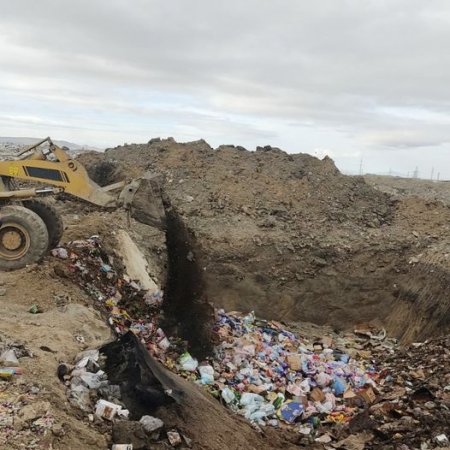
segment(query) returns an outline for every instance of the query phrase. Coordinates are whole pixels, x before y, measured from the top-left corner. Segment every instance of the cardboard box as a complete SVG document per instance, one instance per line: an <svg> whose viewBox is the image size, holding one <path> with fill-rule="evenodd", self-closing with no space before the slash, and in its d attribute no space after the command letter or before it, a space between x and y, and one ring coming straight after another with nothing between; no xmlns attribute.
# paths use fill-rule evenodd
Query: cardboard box
<svg viewBox="0 0 450 450"><path fill-rule="evenodd" d="M256 394L260 394L267 391L267 387L264 385L262 385L258 386L253 384L249 384L248 386L247 384L247 390L251 392Z"/></svg>
<svg viewBox="0 0 450 450"><path fill-rule="evenodd" d="M310 397L313 401L317 402L321 402L325 400L325 395L321 389L317 387L315 387L312 391L311 390Z"/></svg>
<svg viewBox="0 0 450 450"><path fill-rule="evenodd" d="M286 357L286 360L291 370L298 371L302 370L301 369L301 356L298 354L291 354Z"/></svg>
<svg viewBox="0 0 450 450"><path fill-rule="evenodd" d="M373 404L376 399L376 395L373 390L372 387L368 386L367 387L363 389L357 393L358 397L362 398L366 403L367 404Z"/></svg>

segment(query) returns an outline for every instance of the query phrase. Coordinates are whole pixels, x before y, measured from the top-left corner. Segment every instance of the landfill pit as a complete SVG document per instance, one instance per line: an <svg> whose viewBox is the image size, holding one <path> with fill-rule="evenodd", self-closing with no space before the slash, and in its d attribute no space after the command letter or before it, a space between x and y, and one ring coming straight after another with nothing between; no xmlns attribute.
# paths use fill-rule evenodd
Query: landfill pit
<svg viewBox="0 0 450 450"><path fill-rule="evenodd" d="M109 382L120 387L121 397L116 402L129 410L129 427L142 429L140 420L145 416L164 419L164 433L147 434L143 441L160 443L168 439L167 431L179 434L182 446L195 445L195 437L175 419L182 406L188 419L186 389L177 378L169 375L167 370L194 383L216 398L217 404L243 417L262 435L268 427L294 437L295 445L306 446L314 444L344 448L350 441L362 448L387 448L399 441L415 448L427 443L436 444L438 437L445 434L449 419L450 386L446 385L449 379L450 352L445 348L447 341L436 341L414 346L409 350L402 350L395 339L386 336L386 331L360 324L353 333L328 331L322 336L305 325L305 335L297 329L295 334L278 322L258 319L253 313L226 312L218 309L211 327L211 352L205 356L203 347L199 353L181 336L166 334L161 327L167 310L163 308L162 293L144 291L137 283L124 278L111 267L99 240L95 238L71 244L54 253L75 268L74 275L78 282L94 296L119 339L100 350L107 357L104 369ZM435 353L443 351L440 378L436 374L433 360L426 364L423 353L432 349ZM414 354L414 368L409 367L406 360ZM119 440L123 433L113 431L112 436ZM431 378L433 383L424 386Z"/></svg>

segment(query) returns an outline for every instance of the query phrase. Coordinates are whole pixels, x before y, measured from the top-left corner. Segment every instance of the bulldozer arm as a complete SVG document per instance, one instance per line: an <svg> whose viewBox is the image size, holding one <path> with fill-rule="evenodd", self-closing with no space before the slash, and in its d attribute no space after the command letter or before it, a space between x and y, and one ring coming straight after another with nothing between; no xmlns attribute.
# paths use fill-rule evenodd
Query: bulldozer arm
<svg viewBox="0 0 450 450"><path fill-rule="evenodd" d="M63 149L54 144L49 137L20 152L15 159L0 162L0 200L23 200L39 196L64 192L93 204L103 207L112 208L121 207L130 208L135 195L141 184L141 179L135 179L128 182L122 181L102 188L91 179L83 165L69 156ZM7 188L5 182L9 178L53 186L53 188L33 188L16 190ZM43 150L39 147L48 142L48 148ZM121 190L119 194L111 192Z"/></svg>
<svg viewBox="0 0 450 450"><path fill-rule="evenodd" d="M99 206L110 207L114 207L118 206L118 197L110 194L111 190L123 188L126 183L122 182L102 188L90 179L85 168L75 160L69 159L53 161L45 159L43 160L32 158L19 160L0 161L0 176L31 182L39 183L53 186L66 193L82 199ZM0 199L18 197L23 198L24 193L20 191L8 191L4 190L0 192ZM33 195L33 190L28 190L27 195ZM34 194L39 196L39 191ZM64 151L58 148L62 152L66 155Z"/></svg>
<svg viewBox="0 0 450 450"><path fill-rule="evenodd" d="M0 199L6 202L27 200L37 196L50 195L64 192L93 204L103 207L112 208L123 207L129 210L136 204L138 208L148 210L148 214L141 214L144 223L152 224L161 222L164 212L157 174L147 173L128 182L124 181L101 187L90 178L84 166L77 161L72 159L64 150L53 143L50 138L46 138L18 154L16 158L8 161L0 161ZM39 188L11 189L7 184L7 180L19 180L43 184L47 187ZM48 148L44 151L39 147L48 142ZM135 198L139 190L139 197Z"/></svg>

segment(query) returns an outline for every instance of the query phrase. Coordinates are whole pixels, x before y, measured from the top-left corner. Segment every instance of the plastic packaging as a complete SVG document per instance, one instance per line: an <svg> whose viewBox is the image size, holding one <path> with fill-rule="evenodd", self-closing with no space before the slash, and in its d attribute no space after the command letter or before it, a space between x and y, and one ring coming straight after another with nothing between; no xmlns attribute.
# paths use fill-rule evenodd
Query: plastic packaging
<svg viewBox="0 0 450 450"><path fill-rule="evenodd" d="M19 362L13 349L9 349L11 350L5 350L0 356L0 361L4 363L6 365L12 367L17 367L19 366Z"/></svg>
<svg viewBox="0 0 450 450"><path fill-rule="evenodd" d="M194 358L187 352L185 352L180 356L179 361L182 370L193 372L197 369L198 365L198 361Z"/></svg>
<svg viewBox="0 0 450 450"><path fill-rule="evenodd" d="M16 375L22 375L23 373L23 369L19 367L3 367L5 368L0 368L0 377L2 378L6 378L8 377L7 374Z"/></svg>
<svg viewBox="0 0 450 450"><path fill-rule="evenodd" d="M297 418L301 416L304 411L304 407L301 403L289 400L284 403L280 409L279 414L280 419L286 422L291 424L295 422Z"/></svg>
<svg viewBox="0 0 450 450"><path fill-rule="evenodd" d="M118 412L118 411L122 409L122 407L121 406L105 400L102 399L97 402L96 407L95 414L99 417L112 421Z"/></svg>
<svg viewBox="0 0 450 450"><path fill-rule="evenodd" d="M141 417L139 421L142 425L144 429L147 433L152 433L159 430L164 426L164 422L158 418L151 416L146 415Z"/></svg>
<svg viewBox="0 0 450 450"><path fill-rule="evenodd" d="M222 397L227 404L232 403L234 400L235 402L236 397L234 393L230 388L226 387L222 390L221 395Z"/></svg>
<svg viewBox="0 0 450 450"><path fill-rule="evenodd" d="M200 374L202 384L208 385L214 383L214 370L212 366L206 365L205 365L197 367Z"/></svg>

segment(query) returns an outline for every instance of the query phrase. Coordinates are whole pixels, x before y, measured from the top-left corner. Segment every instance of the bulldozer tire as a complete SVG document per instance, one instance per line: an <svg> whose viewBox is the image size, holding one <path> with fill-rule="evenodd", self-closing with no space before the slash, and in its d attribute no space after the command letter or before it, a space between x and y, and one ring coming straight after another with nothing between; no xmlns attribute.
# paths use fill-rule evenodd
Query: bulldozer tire
<svg viewBox="0 0 450 450"><path fill-rule="evenodd" d="M42 200L29 200L23 202L23 206L35 212L44 222L47 228L48 233L49 237L49 249L55 248L59 243L63 235L64 227L62 219L54 207L54 206Z"/></svg>
<svg viewBox="0 0 450 450"><path fill-rule="evenodd" d="M0 209L0 270L12 270L19 269L36 262L44 255L48 248L49 239L46 225L39 215L24 206L13 205L4 207Z"/></svg>

